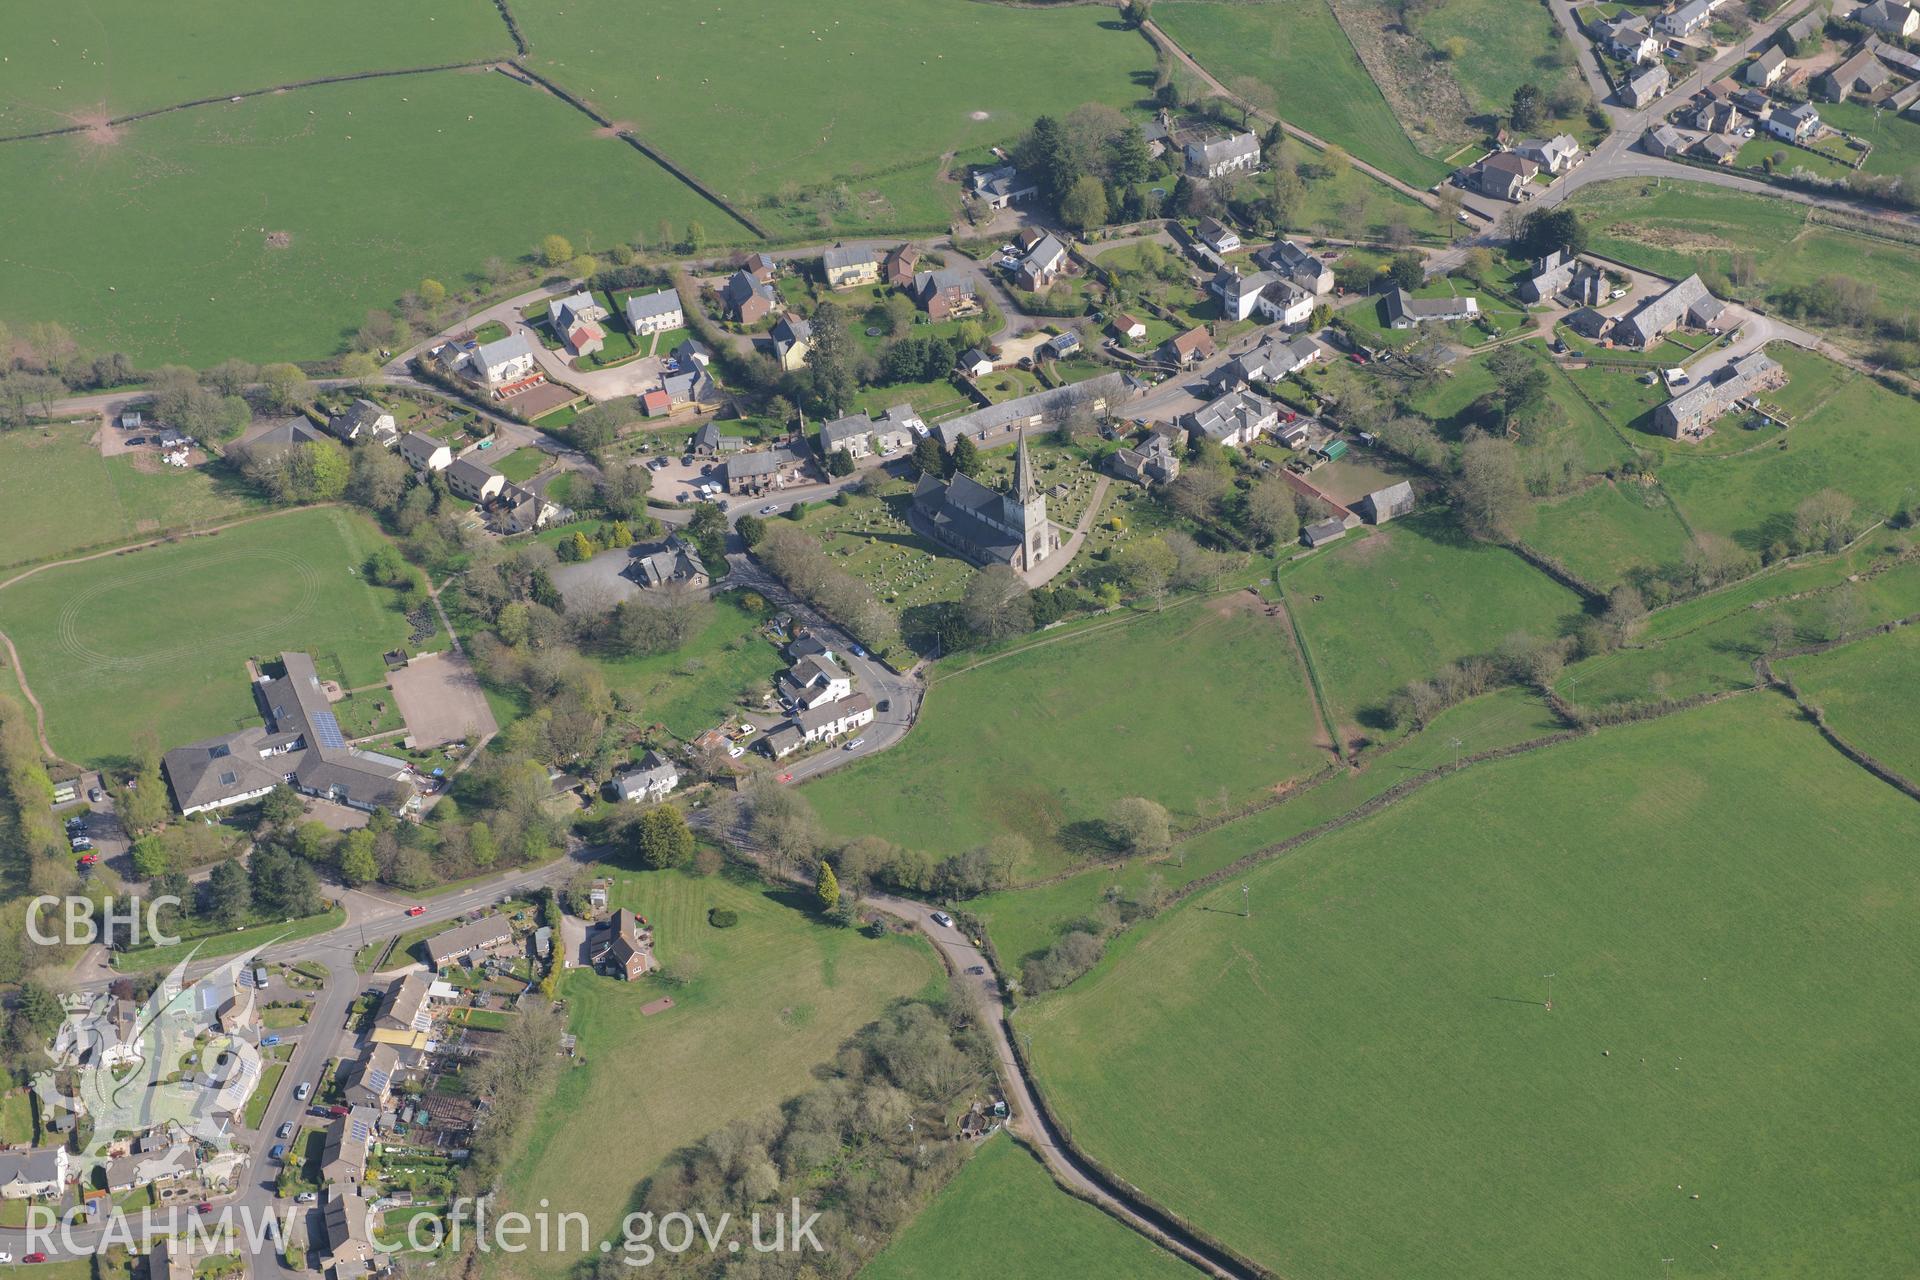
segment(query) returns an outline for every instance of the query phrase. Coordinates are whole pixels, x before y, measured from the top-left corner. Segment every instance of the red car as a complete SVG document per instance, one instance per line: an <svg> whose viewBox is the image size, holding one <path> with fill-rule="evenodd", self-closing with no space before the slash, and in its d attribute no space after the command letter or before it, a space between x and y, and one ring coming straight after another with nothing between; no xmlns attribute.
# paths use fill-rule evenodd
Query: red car
<svg viewBox="0 0 1920 1280"><path fill-rule="evenodd" d="M99 854L90 852L80 856L79 863L82 865L94 865L98 863L99 859Z"/></svg>
<svg viewBox="0 0 1920 1280"><path fill-rule="evenodd" d="M423 915L425 911L424 905L416 905L408 908L405 914L410 917L417 917Z"/></svg>
<svg viewBox="0 0 1920 1280"><path fill-rule="evenodd" d="M203 1201L195 1205L195 1212L203 1214L209 1213L213 1211L214 1207L211 1203Z"/></svg>
<svg viewBox="0 0 1920 1280"><path fill-rule="evenodd" d="M782 783L788 783L792 781L793 777L791 771L778 775L777 780Z"/></svg>
<svg viewBox="0 0 1920 1280"><path fill-rule="evenodd" d="M26 1263L40 1263L44 1262L48 1259L43 1252L36 1251L26 1254L23 1260Z"/></svg>
<svg viewBox="0 0 1920 1280"><path fill-rule="evenodd" d="M336 1117L342 1117L350 1114L350 1109L343 1105L336 1104L327 1107L326 1111L328 1115Z"/></svg>

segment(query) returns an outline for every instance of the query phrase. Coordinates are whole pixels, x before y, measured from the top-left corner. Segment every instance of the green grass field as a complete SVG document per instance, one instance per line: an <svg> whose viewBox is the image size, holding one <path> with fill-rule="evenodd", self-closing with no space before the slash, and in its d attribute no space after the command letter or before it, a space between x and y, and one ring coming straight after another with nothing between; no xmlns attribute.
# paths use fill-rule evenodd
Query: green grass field
<svg viewBox="0 0 1920 1280"><path fill-rule="evenodd" d="M487 0L461 0L397 10L379 0L300 0L265 6L242 0L198 0L190 6L158 6L139 0L94 0L82 6L30 5L9 14L8 32L13 55L0 64L0 136L85 124L207 97L221 97L319 77L511 56L513 43L497 9Z"/></svg>
<svg viewBox="0 0 1920 1280"><path fill-rule="evenodd" d="M122 349L142 364L320 358L339 349L373 307L387 307L426 275L458 288L477 278L490 255L516 259L551 231L582 247L603 247L666 220L704 219L713 238L746 234L693 192L558 100L492 72L473 71L331 86L180 112L125 127L109 145L80 136L0 146L0 187L43 194L14 212L12 233L0 250L0 319L14 326L57 318L91 349ZM518 197L565 189L565 201ZM291 236L283 248L267 242L272 231Z"/></svg>
<svg viewBox="0 0 1920 1280"><path fill-rule="evenodd" d="M98 421L0 433L0 509L6 510L6 536L0 540L0 570L132 540L141 536L216 523L256 510L259 502L240 482L199 468L136 465L133 454L106 458L89 441Z"/></svg>
<svg viewBox="0 0 1920 1280"><path fill-rule="evenodd" d="M936 979L940 969L924 945L902 936L878 939L813 923L782 898L718 877L620 872L612 902L637 910L654 926L663 963L683 954L700 957L701 972L688 987L669 989L649 980L628 984L575 969L561 984L583 1063L566 1072L537 1112L526 1147L507 1167L504 1199L531 1212L539 1198L550 1200L553 1212L583 1210L599 1232L615 1233L634 1188L669 1155L738 1117L746 1117L814 1087L813 1067L831 1060L842 1042L897 998L918 993ZM515 1275L564 1276L579 1259L571 1254L529 1253L517 1261ZM738 911L737 926L721 931L706 924L707 911L717 905ZM646 1018L639 1007L668 994L676 1007Z"/></svg>
<svg viewBox="0 0 1920 1280"><path fill-rule="evenodd" d="M1863 640L1823 654L1792 659L1781 664L1809 702L1822 708L1833 728L1862 751L1909 778L1920 777L1920 649L1920 635L1911 627Z"/></svg>
<svg viewBox="0 0 1920 1280"><path fill-rule="evenodd" d="M1067 1275L1101 1275L1176 1280L1193 1275L1191 1268L1101 1211L1063 1192L1031 1153L1001 1133L990 1137L937 1197L860 1273L864 1280L1041 1280ZM991 1248L978 1247L982 1225L991 1224Z"/></svg>
<svg viewBox="0 0 1920 1280"><path fill-rule="evenodd" d="M1866 173L1895 176L1911 173L1915 165L1920 163L1920 123L1904 113L1876 109L1855 102L1823 104L1820 109L1823 123L1844 130L1872 145L1863 167Z"/></svg>
<svg viewBox="0 0 1920 1280"><path fill-rule="evenodd" d="M1680 562L1688 541L1686 529L1658 489L1625 480L1600 482L1571 496L1537 503L1519 533L1529 546L1558 560L1587 582L1606 587L1620 582L1634 569L1655 569Z"/></svg>
<svg viewBox="0 0 1920 1280"><path fill-rule="evenodd" d="M552 456L539 448L530 446L518 449L492 462L493 467L512 483L523 484L552 462Z"/></svg>
<svg viewBox="0 0 1920 1280"><path fill-rule="evenodd" d="M293 921L277 921L184 940L180 942L120 953L115 958L114 967L119 973L145 972L172 966L189 958L204 959L231 955L282 941L293 941L331 930L345 922L345 912L337 907Z"/></svg>
<svg viewBox="0 0 1920 1280"><path fill-rule="evenodd" d="M1731 290L1734 297L1763 297L1790 286L1809 284L1828 274L1840 274L1875 283L1884 299L1908 298L1920 293L1920 257L1910 245L1859 235L1810 221L1808 207L1791 201L1734 193L1691 182L1655 183L1624 179L1580 188L1567 202L1588 221L1593 251L1677 279L1697 270L1726 267L1733 251L1749 252L1756 258L1756 285Z"/></svg>
<svg viewBox="0 0 1920 1280"><path fill-rule="evenodd" d="M1284 624L1245 607L1251 596L1236 594L1049 636L1014 652L954 671L936 670L920 723L906 740L889 751L811 782L805 790L831 833L847 838L870 833L938 855L953 854L1007 832L1024 836L1033 844L1033 863L1015 869L1016 880L1059 870L1104 845L1091 831L1114 799L1142 794L1169 807L1177 823L1247 801L1271 786L1313 770L1326 755Z"/></svg>
<svg viewBox="0 0 1920 1280"><path fill-rule="evenodd" d="M1399 687L1454 659L1491 651L1515 631L1543 639L1559 633L1579 612L1579 599L1504 548L1471 543L1438 514L1403 519L1377 530L1356 531L1326 552L1300 560L1283 572L1282 581L1342 733L1351 735Z"/></svg>
<svg viewBox="0 0 1920 1280"><path fill-rule="evenodd" d="M853 212L876 197L897 206L934 190L930 162L942 154L1014 139L1041 113L1064 114L1085 101L1129 105L1151 94L1152 50L1101 6L1033 10L941 0L899 0L880 6L858 0L825 0L801 10L770 0L742 0L720 7L691 0L666 0L638 24L619 0L537 0L515 5L515 15L533 48L528 64L565 84L612 119L626 121L729 198L749 201L843 178ZM737 69L752 66L754 91L742 93ZM921 221L925 212L896 206L896 220ZM904 189L881 179L898 174Z"/></svg>
<svg viewBox="0 0 1920 1280"><path fill-rule="evenodd" d="M1509 110L1516 90L1524 83L1535 83L1549 94L1580 79L1571 57L1557 63L1548 51L1553 47L1555 21L1545 6L1513 5L1502 0L1447 0L1415 18L1416 33L1436 49L1452 37L1466 40L1469 52L1447 66L1475 112L1501 116Z"/></svg>
<svg viewBox="0 0 1920 1280"><path fill-rule="evenodd" d="M1323 0L1304 0L1298 3L1221 3L1216 0L1168 0L1153 7L1153 20L1216 77L1229 84L1238 76L1251 76L1272 88L1284 119L1403 179L1424 186L1444 176L1448 167L1416 149Z"/></svg>
<svg viewBox="0 0 1920 1280"><path fill-rule="evenodd" d="M766 692L773 677L787 665L772 643L755 633L760 619L741 607L731 595L716 600L713 620L703 632L674 653L630 658L594 657L611 689L633 703L639 721L664 723L671 733L687 739L715 726L733 708L735 696L744 690Z"/></svg>
<svg viewBox="0 0 1920 1280"><path fill-rule="evenodd" d="M1920 903L1920 872L1906 854L1920 834L1920 809L1829 749L1781 697L1756 695L1655 723L1624 728L1460 775L1249 876L1253 917L1240 917L1241 883L1231 882L1156 921L1080 984L1021 1013L1044 1088L1080 1142L1154 1196L1282 1274L1320 1276L1655 1275L1666 1256L1676 1276L1799 1274L1815 1256L1823 1273L1897 1277L1911 1266L1906 1177L1920 1125L1903 1101L1917 1084L1907 1045L1920 1031L1920 1015L1902 995L1920 975L1906 927ZM1550 971L1554 1009L1541 1008Z"/></svg>
<svg viewBox="0 0 1920 1280"><path fill-rule="evenodd" d="M151 732L163 749L230 731L257 715L244 664L248 657L273 659L285 648L311 651L323 676L343 674L351 687L383 681L382 652L406 641L409 630L392 593L367 586L356 571L384 537L367 518L341 508L296 511L215 534L45 571L0 592L0 624L19 650L23 672L46 710L49 736L60 755L79 762L123 757L134 737Z"/></svg>

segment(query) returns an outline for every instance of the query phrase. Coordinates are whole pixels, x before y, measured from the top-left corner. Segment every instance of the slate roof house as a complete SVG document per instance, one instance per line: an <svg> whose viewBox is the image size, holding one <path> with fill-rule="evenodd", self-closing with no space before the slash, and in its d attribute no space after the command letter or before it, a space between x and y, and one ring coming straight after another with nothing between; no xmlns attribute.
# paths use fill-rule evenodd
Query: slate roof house
<svg viewBox="0 0 1920 1280"><path fill-rule="evenodd" d="M1713 296L1697 274L1688 277L1657 297L1648 300L1630 314L1616 322L1612 329L1613 341L1626 345L1643 348L1656 344L1667 334L1684 324L1694 328L1709 328L1725 309L1725 304Z"/></svg>
<svg viewBox="0 0 1920 1280"><path fill-rule="evenodd" d="M776 448L736 454L727 459L723 465L724 483L728 492L738 494L759 494L783 488L799 479L806 462L803 457L789 449Z"/></svg>
<svg viewBox="0 0 1920 1280"><path fill-rule="evenodd" d="M1637 15L1623 15L1611 22L1601 21L1595 25L1596 38L1615 57L1636 65L1650 61L1659 56L1660 41L1651 34L1647 19Z"/></svg>
<svg viewBox="0 0 1920 1280"><path fill-rule="evenodd" d="M457 496L478 504L484 504L496 498L506 484L505 476L493 469L463 456L455 460L445 472L448 488Z"/></svg>
<svg viewBox="0 0 1920 1280"><path fill-rule="evenodd" d="M0 1151L0 1198L19 1199L56 1194L64 1188L69 1175L69 1156L63 1146L37 1149L22 1148Z"/></svg>
<svg viewBox="0 0 1920 1280"><path fill-rule="evenodd" d="M972 192L974 197L993 209L1000 209L1032 199L1037 193L1037 187L1033 180L1022 174L1013 166L1009 165L975 172L972 178Z"/></svg>
<svg viewBox="0 0 1920 1280"><path fill-rule="evenodd" d="M1200 220L1197 231L1198 237L1203 244L1217 254L1225 254L1241 248L1241 239L1234 230L1211 215L1206 215Z"/></svg>
<svg viewBox="0 0 1920 1280"><path fill-rule="evenodd" d="M744 437L723 435L715 422L709 421L701 426L693 435L691 451L696 457L714 457L739 451L747 445Z"/></svg>
<svg viewBox="0 0 1920 1280"><path fill-rule="evenodd" d="M1788 57L1785 50L1777 45L1770 47L1749 63L1742 76L1748 84L1763 88L1769 88L1784 75L1788 64Z"/></svg>
<svg viewBox="0 0 1920 1280"><path fill-rule="evenodd" d="M162 763L182 815L214 810L260 798L282 783L302 792L368 811L381 807L397 813L412 807L416 798L409 767L404 761L349 745L330 707L310 655L285 651L281 656L284 675L261 680L253 687L266 724L168 751Z"/></svg>
<svg viewBox="0 0 1920 1280"><path fill-rule="evenodd" d="M1851 16L1854 21L1870 27L1886 35L1902 38L1910 38L1920 33L1920 13L1914 8L1894 0L1874 0L1857 8Z"/></svg>
<svg viewBox="0 0 1920 1280"><path fill-rule="evenodd" d="M957 268L945 268L935 271L923 271L913 278L911 296L932 321L937 322L979 311L975 280L971 272Z"/></svg>
<svg viewBox="0 0 1920 1280"><path fill-rule="evenodd" d="M800 712L762 737L757 745L777 761L806 745L828 741L872 723L875 715L874 705L868 694L857 693L845 699Z"/></svg>
<svg viewBox="0 0 1920 1280"><path fill-rule="evenodd" d="M397 448L401 458L417 471L442 471L452 465L453 453L449 447L430 436L415 432L410 432L400 438Z"/></svg>
<svg viewBox="0 0 1920 1280"><path fill-rule="evenodd" d="M791 372L802 368L811 349L812 330L810 322L789 312L781 317L769 332L769 339L775 359L783 371Z"/></svg>
<svg viewBox="0 0 1920 1280"><path fill-rule="evenodd" d="M1022 259L1016 270L1016 278L1021 287L1029 291L1038 291L1049 286L1065 266L1067 259L1067 247L1050 233L1039 239Z"/></svg>
<svg viewBox="0 0 1920 1280"><path fill-rule="evenodd" d="M1539 165L1514 151L1502 151L1489 156L1480 162L1473 174L1475 188L1484 196L1516 203L1529 196L1527 184L1539 173Z"/></svg>
<svg viewBox="0 0 1920 1280"><path fill-rule="evenodd" d="M394 414L366 398L356 398L346 410L329 418L327 430L341 441L349 443L365 437L386 447L393 448L399 439Z"/></svg>
<svg viewBox="0 0 1920 1280"><path fill-rule="evenodd" d="M1047 518L1046 497L1035 481L1023 427L1018 437L1012 491L1004 494L957 471L949 481L923 473L913 493L911 512L914 524L931 537L981 564L1007 564L1017 572L1031 571L1060 547L1059 533Z"/></svg>
<svg viewBox="0 0 1920 1280"><path fill-rule="evenodd" d="M436 969L442 969L477 952L501 945L511 940L512 928L506 917L490 913L476 920L445 930L427 939L424 944L430 964Z"/></svg>
<svg viewBox="0 0 1920 1280"><path fill-rule="evenodd" d="M1765 118L1765 126L1770 133L1787 141L1804 142L1813 135L1820 125L1820 118L1816 108L1810 103L1801 103L1788 110L1774 110Z"/></svg>
<svg viewBox="0 0 1920 1280"><path fill-rule="evenodd" d="M710 579L697 550L691 544L676 536L671 538L661 549L648 553L635 553L630 558L626 573L644 588L655 588L677 583L692 588L706 587Z"/></svg>
<svg viewBox="0 0 1920 1280"><path fill-rule="evenodd" d="M720 290L720 296L728 318L743 324L755 323L771 313L777 300L777 294L772 285L756 278L753 273L743 268L729 277Z"/></svg>
<svg viewBox="0 0 1920 1280"><path fill-rule="evenodd" d="M1251 132L1241 132L1222 139L1206 142L1189 142L1185 148L1185 162L1188 173L1204 178L1214 179L1234 173L1251 171L1259 166L1261 153L1258 136Z"/></svg>
<svg viewBox="0 0 1920 1280"><path fill-rule="evenodd" d="M680 775L672 761L653 750L649 750L638 764L613 774L613 788L621 801L637 803L652 803L663 799L677 787Z"/></svg>
<svg viewBox="0 0 1920 1280"><path fill-rule="evenodd" d="M920 247L910 243L903 243L886 253L883 265L885 283L890 287L905 288L912 284L917 265L922 255Z"/></svg>
<svg viewBox="0 0 1920 1280"><path fill-rule="evenodd" d="M362 1197L345 1188L330 1188L326 1191L322 1219L325 1246L320 1258L320 1269L324 1280L359 1280L386 1270L385 1260L374 1245L368 1204Z"/></svg>
<svg viewBox="0 0 1920 1280"><path fill-rule="evenodd" d="M286 418L247 441L244 447L248 454L255 457L266 457L300 445L318 442L327 438L326 433L313 426L309 420L303 416Z"/></svg>
<svg viewBox="0 0 1920 1280"><path fill-rule="evenodd" d="M1871 49L1864 47L1814 80L1814 89L1825 101L1844 102L1854 96L1870 97L1886 86L1892 77L1890 71Z"/></svg>
<svg viewBox="0 0 1920 1280"><path fill-rule="evenodd" d="M1396 329L1411 328L1424 323L1469 319L1479 314L1477 297L1445 297L1426 299L1416 299L1405 290L1397 288L1385 298L1389 327Z"/></svg>
<svg viewBox="0 0 1920 1280"><path fill-rule="evenodd" d="M776 690L783 701L799 709L811 709L829 702L839 701L852 693L851 675L841 669L826 655L802 657L776 681Z"/></svg>
<svg viewBox="0 0 1920 1280"><path fill-rule="evenodd" d="M1109 461L1110 468L1116 476L1144 486L1155 483L1169 483L1178 477L1180 464L1166 436L1155 433L1148 436L1138 448L1122 447L1112 454Z"/></svg>
<svg viewBox="0 0 1920 1280"><path fill-rule="evenodd" d="M1631 79L1619 90L1619 97L1624 104L1635 109L1645 107L1663 95L1670 88L1671 79L1667 67L1656 65Z"/></svg>
<svg viewBox="0 0 1920 1280"><path fill-rule="evenodd" d="M857 460L871 455L874 424L867 414L859 413L846 416L824 424L819 432L819 448L823 457L830 457L834 452L845 449L851 458Z"/></svg>
<svg viewBox="0 0 1920 1280"><path fill-rule="evenodd" d="M1668 158L1681 153L1686 146L1684 137L1672 126L1664 122L1645 131L1641 140L1642 149L1651 155L1662 158Z"/></svg>
<svg viewBox="0 0 1920 1280"><path fill-rule="evenodd" d="M1714 12L1725 0L1686 0L1678 8L1655 19L1655 27L1673 36L1684 37L1689 36L1708 24Z"/></svg>
<svg viewBox="0 0 1920 1280"><path fill-rule="evenodd" d="M1098 415L1109 411L1123 400L1144 391L1143 385L1124 373L1115 372L992 405L940 423L934 429L946 449L951 451L962 437L980 441L996 430L1038 428L1065 420L1076 411L1083 410Z"/></svg>
<svg viewBox="0 0 1920 1280"><path fill-rule="evenodd" d="M1311 293L1321 295L1331 292L1335 284L1334 273L1325 261L1291 240L1281 240L1256 252L1254 256L1258 264Z"/></svg>
<svg viewBox="0 0 1920 1280"><path fill-rule="evenodd" d="M683 328L685 324L683 305L676 289L669 288L650 293L630 295L625 304L624 313L629 329L637 336Z"/></svg>
<svg viewBox="0 0 1920 1280"><path fill-rule="evenodd" d="M1191 433L1202 435L1224 447L1242 448L1255 442L1278 422L1279 410L1273 402L1251 391L1239 390L1221 396L1182 417L1181 424Z"/></svg>
<svg viewBox="0 0 1920 1280"><path fill-rule="evenodd" d="M1522 301L1532 304L1541 302L1557 294L1571 282L1579 262L1560 251L1556 251L1532 263L1532 274L1518 287L1518 294Z"/></svg>
<svg viewBox="0 0 1920 1280"><path fill-rule="evenodd" d="M822 266L826 282L831 289L840 290L878 283L880 276L880 261L871 246L831 247L822 253Z"/></svg>
<svg viewBox="0 0 1920 1280"><path fill-rule="evenodd" d="M1565 172L1578 163L1581 156L1581 147L1575 138L1567 134L1558 134L1549 139L1528 139L1514 146L1514 153L1534 163L1541 169L1555 175Z"/></svg>
<svg viewBox="0 0 1920 1280"><path fill-rule="evenodd" d="M1784 369L1763 353L1756 350L1725 366L1655 409L1654 425L1662 434L1674 439L1703 439L1712 424L1735 406L1736 402L1781 385L1787 380Z"/></svg>

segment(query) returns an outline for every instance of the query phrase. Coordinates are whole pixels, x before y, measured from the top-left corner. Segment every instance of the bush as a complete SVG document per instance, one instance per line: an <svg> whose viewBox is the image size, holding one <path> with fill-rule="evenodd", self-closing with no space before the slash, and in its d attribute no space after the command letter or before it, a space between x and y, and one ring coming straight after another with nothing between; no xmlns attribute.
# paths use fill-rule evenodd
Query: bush
<svg viewBox="0 0 1920 1280"><path fill-rule="evenodd" d="M707 918L711 927L722 929L731 928L739 922L737 912L728 908L716 907L709 910Z"/></svg>

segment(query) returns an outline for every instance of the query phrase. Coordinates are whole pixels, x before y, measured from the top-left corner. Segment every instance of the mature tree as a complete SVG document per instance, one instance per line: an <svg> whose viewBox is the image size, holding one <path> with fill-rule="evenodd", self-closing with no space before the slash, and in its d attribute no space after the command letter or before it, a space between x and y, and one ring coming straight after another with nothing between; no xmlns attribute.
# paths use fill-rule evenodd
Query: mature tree
<svg viewBox="0 0 1920 1280"><path fill-rule="evenodd" d="M1106 146L1106 164L1110 181L1121 187L1131 186L1146 180L1152 174L1152 157L1143 134L1137 126L1129 125L1108 139Z"/></svg>
<svg viewBox="0 0 1920 1280"><path fill-rule="evenodd" d="M1453 497L1465 529L1476 538L1500 541L1510 540L1528 500L1514 446L1503 438L1475 434L1462 448L1458 472L1452 484Z"/></svg>
<svg viewBox="0 0 1920 1280"><path fill-rule="evenodd" d="M1191 519L1205 520L1213 518L1232 488L1231 478L1224 466L1194 465L1186 468L1168 487L1167 500L1177 512Z"/></svg>
<svg viewBox="0 0 1920 1280"><path fill-rule="evenodd" d="M258 367L249 362L236 358L229 358L205 372L202 377L207 386L224 396L239 396L261 375Z"/></svg>
<svg viewBox="0 0 1920 1280"><path fill-rule="evenodd" d="M312 399L314 392L313 384L297 365L282 362L268 365L260 371L262 399L267 407L275 412L292 413Z"/></svg>
<svg viewBox="0 0 1920 1280"><path fill-rule="evenodd" d="M945 477L947 461L942 451L939 438L931 433L917 440L911 459L912 466L919 474Z"/></svg>
<svg viewBox="0 0 1920 1280"><path fill-rule="evenodd" d="M1151 11L1151 0L1125 0L1122 10L1123 18L1128 24L1137 27L1149 20Z"/></svg>
<svg viewBox="0 0 1920 1280"><path fill-rule="evenodd" d="M662 869L685 866L693 858L694 838L681 811L672 805L661 804L650 807L633 826L634 851L644 866L654 869Z"/></svg>
<svg viewBox="0 0 1920 1280"><path fill-rule="evenodd" d="M963 435L956 442L952 451L951 460L953 471L970 476L977 475L983 464L977 448L972 439Z"/></svg>
<svg viewBox="0 0 1920 1280"><path fill-rule="evenodd" d="M1091 174L1084 174L1076 178L1062 197L1058 207L1061 218L1069 227L1082 232L1105 223L1108 216L1108 205L1105 187L1097 177Z"/></svg>
<svg viewBox="0 0 1920 1280"><path fill-rule="evenodd" d="M337 859L337 872L343 884L352 887L367 883L377 878L378 870L375 854L375 835L370 829L360 828L347 834L342 842Z"/></svg>
<svg viewBox="0 0 1920 1280"><path fill-rule="evenodd" d="M1057 118L1043 115L1035 120L1032 130L1016 150L1016 157L1022 168L1032 175L1044 201L1058 209L1082 171L1066 129Z"/></svg>
<svg viewBox="0 0 1920 1280"><path fill-rule="evenodd" d="M299 794L285 784L274 787L260 802L260 821L264 828L272 830L290 828L304 816L304 802Z"/></svg>
<svg viewBox="0 0 1920 1280"><path fill-rule="evenodd" d="M205 883L206 915L223 926L234 927L242 924L250 917L252 908L252 892L247 870L238 860L230 859L216 865Z"/></svg>
<svg viewBox="0 0 1920 1280"><path fill-rule="evenodd" d="M287 496L297 501L316 502L335 501L344 494L350 477L350 462L346 452L338 443L330 439L320 439L297 445L286 452L289 491Z"/></svg>
<svg viewBox="0 0 1920 1280"><path fill-rule="evenodd" d="M1250 527L1270 545L1278 546L1293 542L1299 536L1300 522L1293 490L1276 476L1259 481L1247 494L1247 517Z"/></svg>
<svg viewBox="0 0 1920 1280"><path fill-rule="evenodd" d="M1411 291L1420 288L1425 281L1425 258L1416 250L1406 250L1395 255L1388 268L1388 276L1397 287Z"/></svg>
<svg viewBox="0 0 1920 1280"><path fill-rule="evenodd" d="M851 475L855 469L855 463L851 452L844 446L834 450L827 456L826 463L828 474L834 477L843 477Z"/></svg>
<svg viewBox="0 0 1920 1280"><path fill-rule="evenodd" d="M1156 599L1166 594L1177 566L1175 554L1163 539L1155 537L1132 542L1115 560L1120 577L1131 596L1147 599Z"/></svg>
<svg viewBox="0 0 1920 1280"><path fill-rule="evenodd" d="M1031 593L1015 572L1007 565L991 565L980 570L970 579L960 602L961 615L969 629L984 640L990 642L1031 631L1033 624Z"/></svg>
<svg viewBox="0 0 1920 1280"><path fill-rule="evenodd" d="M1520 256L1536 258L1545 256L1557 250L1576 255L1586 250L1589 235L1577 212L1564 206L1549 209L1537 208L1529 211L1520 221L1513 247Z"/></svg>
<svg viewBox="0 0 1920 1280"><path fill-rule="evenodd" d="M380 373L380 365L377 359L367 352L353 351L342 356L338 363L340 377L352 380L360 390L370 389L376 382Z"/></svg>
<svg viewBox="0 0 1920 1280"><path fill-rule="evenodd" d="M1105 824L1109 837L1120 847L1130 852L1149 853L1164 850L1171 842L1170 817L1164 806L1143 797L1134 796L1118 799L1110 806Z"/></svg>
<svg viewBox="0 0 1920 1280"><path fill-rule="evenodd" d="M574 258L574 250L570 241L562 235L550 234L543 238L537 247L538 256L542 264L549 267L556 267Z"/></svg>
<svg viewBox="0 0 1920 1280"><path fill-rule="evenodd" d="M829 302L820 304L811 318L813 341L806 358L811 388L817 412L828 418L839 418L845 414L855 389L855 382L852 369L853 353L841 307Z"/></svg>
<svg viewBox="0 0 1920 1280"><path fill-rule="evenodd" d="M1510 126L1517 133L1525 134L1534 132L1542 123L1545 113L1545 98L1539 86L1530 82L1521 85L1515 90L1510 109Z"/></svg>
<svg viewBox="0 0 1920 1280"><path fill-rule="evenodd" d="M830 862L824 859L820 862L815 884L815 898L822 912L833 912L839 904L841 895L840 885Z"/></svg>
<svg viewBox="0 0 1920 1280"><path fill-rule="evenodd" d="M1830 488L1821 490L1800 503L1795 514L1795 535L1799 547L1810 550L1836 551L1848 541L1854 509L1852 500L1839 491Z"/></svg>

